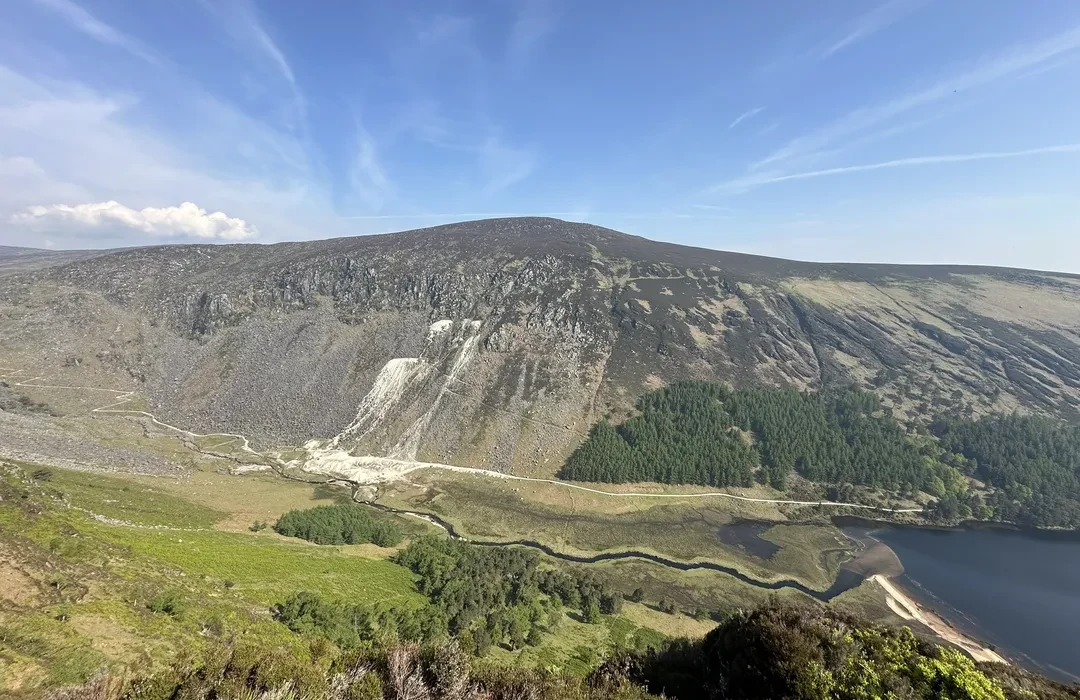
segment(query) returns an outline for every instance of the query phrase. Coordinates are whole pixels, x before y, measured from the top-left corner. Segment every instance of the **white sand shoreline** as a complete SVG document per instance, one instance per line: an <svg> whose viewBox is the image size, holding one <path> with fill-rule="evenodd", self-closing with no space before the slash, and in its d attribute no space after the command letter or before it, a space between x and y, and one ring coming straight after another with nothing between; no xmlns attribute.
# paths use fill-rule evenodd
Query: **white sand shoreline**
<svg viewBox="0 0 1080 700"><path fill-rule="evenodd" d="M956 629L935 613L918 605L888 578L878 573L869 578L882 586L886 593L886 602L891 610L904 619L916 621L926 626L943 639L967 652L974 660L1007 664L1009 663L1002 655Z"/></svg>

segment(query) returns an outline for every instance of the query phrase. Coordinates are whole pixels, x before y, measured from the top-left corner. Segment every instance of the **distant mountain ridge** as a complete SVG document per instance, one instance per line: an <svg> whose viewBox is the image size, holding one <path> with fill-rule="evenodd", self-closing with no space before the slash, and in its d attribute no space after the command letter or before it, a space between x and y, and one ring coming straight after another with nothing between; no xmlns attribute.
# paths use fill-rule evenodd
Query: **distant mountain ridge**
<svg viewBox="0 0 1080 700"><path fill-rule="evenodd" d="M789 385L810 389L853 382L876 390L900 412L1030 410L1071 417L1080 403L1080 277L1002 268L808 263L660 243L603 228L542 218L482 220L393 234L269 245L187 245L118 250L21 270L10 262L0 283L0 358L81 373L145 393L156 415L196 430L240 432L267 447L338 438L341 447L363 453L535 473L554 473L594 421L608 414L624 415L641 391L684 378L710 379L738 385Z"/></svg>

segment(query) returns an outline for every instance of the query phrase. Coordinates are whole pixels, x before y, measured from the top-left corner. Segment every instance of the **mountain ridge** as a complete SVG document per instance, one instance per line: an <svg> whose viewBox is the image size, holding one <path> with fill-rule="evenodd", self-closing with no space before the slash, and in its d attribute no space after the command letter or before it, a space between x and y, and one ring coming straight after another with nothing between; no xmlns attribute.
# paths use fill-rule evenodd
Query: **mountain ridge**
<svg viewBox="0 0 1080 700"><path fill-rule="evenodd" d="M0 355L63 370L143 391L155 413L195 430L244 433L263 446L300 445L311 439L330 440L359 419L358 406L378 406L342 446L359 454L388 455L527 473L554 473L595 419L626 414L641 391L684 378L724 381L735 386L786 385L807 389L853 383L879 391L900 414L927 416L934 411L1024 410L1072 416L1080 402L1080 277L1007 268L800 262L658 242L596 226L529 217L465 222L398 233L291 243L163 246L117 250L7 275L0 285L4 335Z"/></svg>
<svg viewBox="0 0 1080 700"><path fill-rule="evenodd" d="M596 236L651 247L653 253L665 248L716 256L727 262L739 261L816 268L837 269L852 268L876 271L922 273L927 276L944 273L978 273L1033 274L1080 279L1080 273L1006 266L958 263L908 263L802 260L658 240L597 225L539 216L518 216L471 220L406 230L295 241L216 243L171 243L100 249L51 249L0 245L0 255L33 254L82 254L107 255L128 253L134 251L179 251L187 249L199 249L207 252L219 249L295 249L299 251L316 248L325 248L341 253L341 249L392 240L396 242L427 236L445 237L463 233L476 233L472 229L480 229L478 238L490 235L502 240L509 240L508 231L498 227L508 227L510 233L520 233L522 227L532 226L556 239L584 241L584 231L593 232ZM542 239L539 243L551 243Z"/></svg>

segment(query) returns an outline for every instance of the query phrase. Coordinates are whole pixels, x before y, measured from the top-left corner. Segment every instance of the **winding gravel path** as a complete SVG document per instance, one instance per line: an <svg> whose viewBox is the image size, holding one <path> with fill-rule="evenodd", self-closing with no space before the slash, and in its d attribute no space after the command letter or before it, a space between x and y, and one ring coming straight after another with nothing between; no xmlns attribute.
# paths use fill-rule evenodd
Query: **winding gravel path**
<svg viewBox="0 0 1080 700"><path fill-rule="evenodd" d="M325 472L317 472L329 477L344 478L355 483L373 483L395 479L420 469L438 469L502 479L549 484L605 496L629 498L725 498L738 501L784 505L823 506L843 507L889 513L922 513L920 508L895 509L858 503L758 498L721 492L652 494L601 490L564 481L517 476L489 470L437 463L375 457L350 459L354 467L348 471L355 472L348 476ZM149 412L131 409L117 408L134 400L136 392L93 387L40 384L32 382L45 381L43 376L35 376L25 380L15 381L13 385L35 388L105 392L112 394L115 401L93 409L90 413L103 413L137 415L145 417L160 427L194 438L221 436L240 441L240 449L266 462L268 467L280 466L280 462L253 449L245 435L226 433L199 434L161 421ZM0 378L11 379L25 371L0 367ZM371 472L365 472L362 465L365 461L372 466ZM376 464L384 469L375 469Z"/></svg>

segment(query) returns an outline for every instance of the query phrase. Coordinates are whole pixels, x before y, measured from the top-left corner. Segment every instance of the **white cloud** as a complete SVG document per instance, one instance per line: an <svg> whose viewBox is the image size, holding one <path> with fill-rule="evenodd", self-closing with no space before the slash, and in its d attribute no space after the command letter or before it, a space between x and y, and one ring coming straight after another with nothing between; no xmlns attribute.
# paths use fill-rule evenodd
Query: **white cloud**
<svg viewBox="0 0 1080 700"><path fill-rule="evenodd" d="M56 204L45 206L33 206L13 215L11 221L14 225L27 227L37 231L55 231L78 234L84 232L108 232L118 229L132 231L156 238L189 238L201 240L243 241L258 237L257 229L240 218L230 217L221 211L210 213L191 202L185 202L178 206L158 208L150 207L136 210L113 201L75 205Z"/></svg>
<svg viewBox="0 0 1080 700"><path fill-rule="evenodd" d="M889 0L857 18L847 29L846 33L840 38L830 43L821 49L820 58L826 58L887 28L927 2L927 0Z"/></svg>
<svg viewBox="0 0 1080 700"><path fill-rule="evenodd" d="M789 174L772 174L766 173L739 178L715 186L709 191L735 193L742 192L755 187L781 182L886 169L990 160L1007 159L1048 154L1080 152L1080 143L1074 143L1022 150L927 156L904 158L875 163L839 167Z"/></svg>
<svg viewBox="0 0 1080 700"><path fill-rule="evenodd" d="M764 107L757 107L744 112L731 122L728 128L729 130L746 120L751 118L760 113L764 110Z"/></svg>
<svg viewBox="0 0 1080 700"><path fill-rule="evenodd" d="M41 238L11 224L11 215L34 205L115 201L140 206L195 202L211 211L222 211L258 226L261 241L342 235L347 232L333 213L328 184L309 158L305 143L193 88L178 91L173 108L186 129L182 142L169 132L138 123L138 102L129 95L98 91L76 82L33 80L0 65L0 239L38 246ZM144 243L144 235L130 229L117 229L113 244ZM90 238L70 238L59 233L49 236L61 247L85 246Z"/></svg>
<svg viewBox="0 0 1080 700"><path fill-rule="evenodd" d="M1017 47L977 66L940 79L929 87L906 94L889 101L855 110L813 132L794 139L765 158L753 164L754 169L780 164L797 158L814 155L817 151L834 146L839 142L920 108L931 105L957 93L962 93L1042 67L1052 60L1059 58L1080 48L1080 26L1035 44Z"/></svg>
<svg viewBox="0 0 1080 700"><path fill-rule="evenodd" d="M100 42L120 48L152 64L158 64L159 60L138 41L107 24L99 20L79 5L71 0L35 0L38 4L49 9L63 17L68 23L76 29Z"/></svg>

